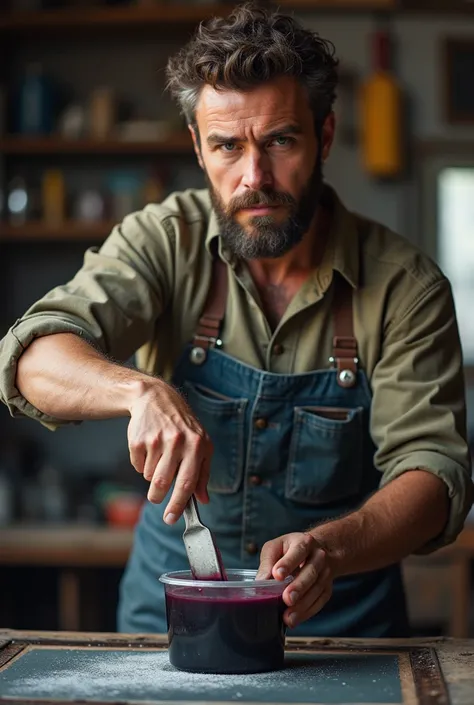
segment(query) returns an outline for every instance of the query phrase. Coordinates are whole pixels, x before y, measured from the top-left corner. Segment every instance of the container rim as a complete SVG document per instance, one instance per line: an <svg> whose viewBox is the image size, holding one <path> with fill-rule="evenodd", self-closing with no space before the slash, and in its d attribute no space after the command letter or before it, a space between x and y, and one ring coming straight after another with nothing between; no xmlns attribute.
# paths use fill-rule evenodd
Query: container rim
<svg viewBox="0 0 474 705"><path fill-rule="evenodd" d="M291 583L293 579L291 575L280 581L275 579L261 580L254 580L257 574L256 570L240 569L228 569L227 572L228 577L237 574L243 576L242 579L236 580L229 579L224 581L218 580L196 580L191 577L191 571L189 570L174 571L165 573L159 577L159 581L165 584L173 585L182 587L215 588L225 589L251 587L251 585L258 588L275 587L277 584L285 587ZM184 574L190 576L189 578L179 578Z"/></svg>

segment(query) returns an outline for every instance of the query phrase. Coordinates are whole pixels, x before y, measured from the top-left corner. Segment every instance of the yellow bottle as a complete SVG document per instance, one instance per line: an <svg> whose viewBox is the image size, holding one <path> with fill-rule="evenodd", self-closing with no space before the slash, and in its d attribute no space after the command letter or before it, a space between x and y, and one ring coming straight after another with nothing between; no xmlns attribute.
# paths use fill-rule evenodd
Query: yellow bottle
<svg viewBox="0 0 474 705"><path fill-rule="evenodd" d="M43 221L52 227L56 227L62 224L65 218L65 205L66 201L65 186L63 175L60 170L51 169L45 171L43 175L42 186Z"/></svg>
<svg viewBox="0 0 474 705"><path fill-rule="evenodd" d="M374 70L367 80L362 84L360 94L360 117L362 160L365 170L371 175L378 178L393 178L399 176L403 170L404 164L402 138L402 96L400 88L394 76L390 70L390 60L389 37L386 32L380 31L374 34Z"/></svg>

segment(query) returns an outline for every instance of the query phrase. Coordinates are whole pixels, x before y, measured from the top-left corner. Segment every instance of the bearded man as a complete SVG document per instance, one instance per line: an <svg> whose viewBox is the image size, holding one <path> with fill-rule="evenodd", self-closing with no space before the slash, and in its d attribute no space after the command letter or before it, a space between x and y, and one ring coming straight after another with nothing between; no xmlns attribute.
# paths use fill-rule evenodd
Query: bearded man
<svg viewBox="0 0 474 705"><path fill-rule="evenodd" d="M77 276L39 300L11 329L1 344L1 393L12 414L28 415L51 427L79 420L129 416L128 441L132 466L151 484L121 587L119 630L129 632L166 632L166 611L158 577L164 572L187 568L181 513L193 493L200 502L202 519L213 530L226 567L258 570L257 579L295 577L284 592L285 622L298 635L364 637L403 637L409 630L399 562L411 553L432 551L453 541L460 531L473 499L466 435L462 357L450 285L436 265L402 237L379 224L349 211L322 177L336 130L333 108L337 84L337 62L332 45L287 16L249 4L199 27L191 41L168 63L168 85L188 123L207 189L181 191L124 218L99 249L90 249ZM137 368L123 365L137 351Z"/></svg>

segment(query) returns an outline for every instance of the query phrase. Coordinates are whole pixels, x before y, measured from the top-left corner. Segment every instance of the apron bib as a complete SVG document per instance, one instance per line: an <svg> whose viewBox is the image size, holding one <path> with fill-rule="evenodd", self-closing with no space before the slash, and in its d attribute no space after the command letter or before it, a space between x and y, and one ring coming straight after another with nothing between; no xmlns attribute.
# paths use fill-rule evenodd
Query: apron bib
<svg viewBox="0 0 474 705"><path fill-rule="evenodd" d="M355 509L379 487L380 473L373 465L374 447L369 431L371 394L366 374L357 366L357 344L353 332L351 287L341 276L334 272L334 341L331 368L300 374L276 374L251 367L224 353L219 336L227 297L227 266L216 256L207 302L192 343L184 350L174 372L173 384L180 389L215 445L209 484L210 504L199 506L203 521L213 530L226 567L258 569L260 550L265 542L287 533L307 530L309 526ZM166 571L189 569L182 536L184 520L170 527L161 521L167 500L158 506L147 502L135 532L134 545L122 583L119 610L119 630L126 632L167 632L163 589L157 578ZM333 595L323 609L311 619L289 631L289 635L333 637L407 637L409 632L400 566L393 565L381 570L343 577L334 582Z"/></svg>

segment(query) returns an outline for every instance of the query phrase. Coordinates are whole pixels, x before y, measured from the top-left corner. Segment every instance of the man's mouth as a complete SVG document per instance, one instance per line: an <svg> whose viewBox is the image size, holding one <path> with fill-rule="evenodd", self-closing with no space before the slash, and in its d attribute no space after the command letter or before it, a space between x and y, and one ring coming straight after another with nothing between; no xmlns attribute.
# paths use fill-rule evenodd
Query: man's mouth
<svg viewBox="0 0 474 705"><path fill-rule="evenodd" d="M275 210L281 206L277 205L265 205L255 205L247 207L240 209L247 213L252 214L263 215L272 213Z"/></svg>

